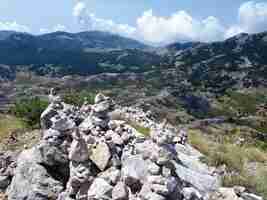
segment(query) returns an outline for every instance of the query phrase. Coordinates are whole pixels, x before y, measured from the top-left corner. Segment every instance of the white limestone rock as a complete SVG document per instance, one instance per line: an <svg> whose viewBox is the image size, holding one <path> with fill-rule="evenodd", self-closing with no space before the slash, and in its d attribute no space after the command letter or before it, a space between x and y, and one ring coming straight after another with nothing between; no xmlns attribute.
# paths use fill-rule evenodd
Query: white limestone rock
<svg viewBox="0 0 267 200"><path fill-rule="evenodd" d="M98 144L97 145L96 147L92 149L92 155L91 153L90 158L96 165L101 171L104 171L108 165L109 162L111 157L111 153L109 148L107 144L103 142L102 142Z"/></svg>
<svg viewBox="0 0 267 200"><path fill-rule="evenodd" d="M111 198L112 194L112 189L114 188L103 179L101 178L96 178L90 187L88 191L88 199L98 199L107 198Z"/></svg>
<svg viewBox="0 0 267 200"><path fill-rule="evenodd" d="M127 186L126 187L125 183L122 182L118 182L114 188L113 187L112 196L112 200L128 200L129 198L129 192Z"/></svg>

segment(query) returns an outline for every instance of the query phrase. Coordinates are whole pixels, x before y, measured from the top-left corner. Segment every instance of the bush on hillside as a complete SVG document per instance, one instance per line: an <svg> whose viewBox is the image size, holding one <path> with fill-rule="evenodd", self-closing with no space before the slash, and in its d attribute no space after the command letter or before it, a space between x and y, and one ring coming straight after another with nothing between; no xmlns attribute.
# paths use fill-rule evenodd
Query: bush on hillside
<svg viewBox="0 0 267 200"><path fill-rule="evenodd" d="M83 91L79 92L72 92L66 93L63 97L63 101L68 104L79 106L82 106L85 100L90 104L94 104L95 93L90 92L86 91Z"/></svg>
<svg viewBox="0 0 267 200"><path fill-rule="evenodd" d="M40 117L42 113L46 108L48 105L48 101L42 99L38 97L34 97L30 98L24 98L17 100L10 110L11 114L15 115L15 116L24 120L27 124L27 125L31 127L38 126L40 121Z"/></svg>

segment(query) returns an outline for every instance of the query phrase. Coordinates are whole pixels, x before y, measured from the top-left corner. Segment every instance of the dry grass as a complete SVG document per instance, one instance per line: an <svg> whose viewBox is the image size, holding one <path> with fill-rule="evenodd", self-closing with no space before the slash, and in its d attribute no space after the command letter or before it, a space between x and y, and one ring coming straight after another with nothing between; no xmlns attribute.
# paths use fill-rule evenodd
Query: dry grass
<svg viewBox="0 0 267 200"><path fill-rule="evenodd" d="M199 130L189 130L189 140L192 146L196 148L206 156L204 160L209 165L218 167L219 166L225 165L227 170L227 175L224 176L222 182L223 186L230 187L238 185L245 187L251 191L260 195L267 199L267 170L265 164L267 161L267 153L254 146L239 146L234 144L230 142L232 140L222 140L225 142L220 143L213 141L209 139ZM260 166L264 166L260 169L257 168L253 176L247 171L246 166L249 162L255 162L260 164Z"/></svg>
<svg viewBox="0 0 267 200"><path fill-rule="evenodd" d="M210 152L210 153L208 156L208 160L210 165L217 166L226 165L229 170L234 171L238 171L238 172L242 171L244 165L246 160L246 156L245 151L241 148L237 146L230 144L219 144L214 151Z"/></svg>
<svg viewBox="0 0 267 200"><path fill-rule="evenodd" d="M9 135L13 132L16 131L25 129L26 126L24 122L21 120L13 116L7 115L0 115L0 142Z"/></svg>
<svg viewBox="0 0 267 200"><path fill-rule="evenodd" d="M254 147L249 147L245 149L247 155L247 159L252 162L267 162L267 153L262 151L262 150L259 149Z"/></svg>
<svg viewBox="0 0 267 200"><path fill-rule="evenodd" d="M189 140L192 146L198 150L205 155L209 155L212 150L215 146L215 143L214 143L210 141L206 139L208 138L203 137L203 135L201 131L195 129L191 129L190 131L189 129Z"/></svg>
<svg viewBox="0 0 267 200"><path fill-rule="evenodd" d="M252 176L247 174L244 170L242 173L238 174L229 174L223 177L222 184L227 187L232 187L238 185L246 187L250 192L255 193L261 196L265 199L267 199L267 169L264 168L266 167L263 167L259 169L258 168L256 174Z"/></svg>

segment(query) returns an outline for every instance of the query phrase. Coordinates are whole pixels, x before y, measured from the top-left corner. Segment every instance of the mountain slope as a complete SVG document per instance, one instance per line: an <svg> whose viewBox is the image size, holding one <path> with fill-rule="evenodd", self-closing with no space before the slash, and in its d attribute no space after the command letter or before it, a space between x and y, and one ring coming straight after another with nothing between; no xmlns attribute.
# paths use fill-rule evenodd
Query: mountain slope
<svg viewBox="0 0 267 200"><path fill-rule="evenodd" d="M72 33L62 32L56 32L42 35L37 37L39 46L43 48L55 49L62 48L71 50L75 50L87 48L111 49L144 49L149 47L135 40L127 38L113 34L105 32L95 31L89 32Z"/></svg>
<svg viewBox="0 0 267 200"><path fill-rule="evenodd" d="M11 65L26 65L35 71L42 71L45 73L50 72L60 74L62 75L66 73L93 74L103 72L107 69L109 71L117 71L122 72L131 67L133 71L143 71L143 68L149 67L159 64L161 61L161 57L146 50L149 47L137 41L112 34L98 31L76 33L56 32L38 36L31 35L26 33L21 33L9 31L2 31L0 34L0 64ZM51 68L46 68L48 64ZM116 69L117 64L119 67Z"/></svg>
<svg viewBox="0 0 267 200"><path fill-rule="evenodd" d="M267 32L249 35L247 34L241 34L221 42L208 43L204 44L200 44L194 47L185 49L184 51L179 51L172 59L172 65L176 66L176 69L186 72L188 80L193 84L206 87L225 89L231 86L244 87L256 86L266 84L267 72Z"/></svg>

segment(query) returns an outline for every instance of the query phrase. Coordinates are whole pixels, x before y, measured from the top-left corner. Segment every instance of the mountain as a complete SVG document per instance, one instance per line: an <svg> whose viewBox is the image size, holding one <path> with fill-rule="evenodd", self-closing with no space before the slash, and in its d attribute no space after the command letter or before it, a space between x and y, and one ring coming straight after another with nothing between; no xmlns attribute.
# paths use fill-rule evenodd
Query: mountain
<svg viewBox="0 0 267 200"><path fill-rule="evenodd" d="M212 88L224 89L232 86L241 87L245 87L256 86L264 84L266 85L267 71L267 32L255 34L240 34L221 42L205 43L200 43L193 47L180 51L180 50L171 56L171 65L175 66L176 69L186 73L186 76L190 82L196 85L201 85L207 88L211 87Z"/></svg>
<svg viewBox="0 0 267 200"><path fill-rule="evenodd" d="M169 45L166 46L166 50L167 49L170 51L179 51L184 50L189 48L193 48L200 44L203 44L199 42L188 42L182 43L176 42L178 43L173 43Z"/></svg>
<svg viewBox="0 0 267 200"><path fill-rule="evenodd" d="M198 42L174 43L164 47L154 48L145 45L137 41L109 33L96 31L76 33L57 32L36 36L30 34L7 31L0 31L0 64L12 66L20 70L28 69L40 75L46 75L59 76L75 74L85 75L96 74L106 72L114 72L118 73L129 72L145 72L156 69L175 69L176 78L181 77L195 85L200 85L220 91L233 86L238 86L238 87L254 85L265 84L267 60L267 32L255 34L240 34L221 42L205 43Z"/></svg>
<svg viewBox="0 0 267 200"><path fill-rule="evenodd" d="M57 199L54 188L59 188L59 192L63 191L69 177L68 160L60 159L70 157L61 153L69 152L61 149L69 145L53 146L51 139L59 139L63 144L64 137L57 138L60 130L54 131L47 126L43 132L51 135L47 144L42 140L42 152L32 151L30 146L45 134L24 133L31 122L38 121L43 107L47 102L47 92L54 87L66 104L55 107L48 106L47 116L42 115L42 125L51 126L49 120L56 117L63 127L72 127L82 123L79 127L88 128L88 116L99 118L100 121L113 118L115 123L111 123L100 132L100 136L111 128L109 137L105 137L92 151L104 151L106 171L100 173L100 169L93 169L95 181L99 179L109 191L128 180L126 186L125 195L130 190L138 195L149 190L151 199L165 199L157 194L153 195L154 191L167 195L166 199L171 199L176 192L166 193L168 187L162 185L150 191L155 184L143 189L148 184L135 178L122 177L119 184L113 183L104 177L117 170L116 174L121 174L120 170L131 172L125 165L142 161L140 167L146 167L141 154L151 155L150 149L161 154L146 161L154 162L155 158L162 156L159 163L147 166L154 175L147 178L170 178L167 182L171 185L179 183L179 187L169 187L181 190L177 192L188 199L204 199L206 189L210 192L215 192L211 199L221 200L226 199L263 199L251 193L262 196L267 200L267 175L266 171L267 151L267 32L249 35L241 34L221 42L205 43L175 43L161 48L151 49L146 47L130 48L140 43L102 32L88 32L75 34L59 32L38 36L7 31L0 33L0 59L4 64L0 64L0 111L9 113L0 116L1 143L0 150L26 150L11 168L1 169L3 173L0 177L3 187L11 188L8 195L12 200L23 194L25 198L37 187L46 190L32 195L42 193L42 197ZM48 177L54 183L48 188L46 180L38 180L22 188L21 182L29 181L17 171L27 173L31 169L35 174L29 174L35 177ZM88 103L94 105L94 96L100 91L109 96L122 106L117 106L99 95L94 106L83 103L86 98ZM116 108L117 112L113 112L106 116L107 112L95 113L95 108ZM144 136L136 141L130 133L135 129ZM9 153L0 155L0 161L6 164L6 159L11 160ZM220 178L219 191L214 191L214 179ZM40 155L44 156L48 148L47 157L40 165ZM124 150L127 154L121 163L121 154ZM155 129L160 121L164 121L159 130ZM8 173L15 166L19 168L14 173ZM147 127L153 127L151 136ZM38 187L45 181L47 187ZM128 142L133 150L128 152ZM54 152L60 163L53 158ZM83 104L82 111L76 109ZM160 142L159 146L155 146L154 142ZM181 137L177 141L178 131ZM129 165L129 169L138 168ZM99 133L94 128L92 133ZM91 164L92 169L98 166ZM91 133L89 129L83 133ZM92 190L84 192L92 194ZM35 157L39 159L27 160ZM175 200L181 198L174 196ZM122 167L117 167L118 162ZM32 127L38 127L38 123ZM174 134L174 140L170 140ZM146 139L150 135L152 139ZM58 152L55 148L61 148ZM132 160L126 160L132 156Z"/></svg>
<svg viewBox="0 0 267 200"><path fill-rule="evenodd" d="M30 34L8 31L0 31L0 64L11 65L26 65L37 71L45 71L50 70L47 65L59 74L64 74L67 70L69 73L88 74L93 74L105 71L106 68L111 68L110 71L121 71L128 70L128 67L137 69L137 71L144 67L152 66L160 63L160 56L153 54L145 49L151 48L137 41L109 33L96 31L88 32L75 33L57 32L36 36ZM118 70L115 69L115 65L119 65Z"/></svg>
<svg viewBox="0 0 267 200"><path fill-rule="evenodd" d="M213 64L220 64L220 65L224 64L229 63L229 65L238 65L242 64L249 65L249 63L254 66L255 65L267 64L267 57L266 53L267 43L267 32L256 34L240 34L221 42L205 43L200 43L192 48L188 48L183 51L178 55L177 54L176 60L181 61L188 65L199 63L208 64L206 65Z"/></svg>
<svg viewBox="0 0 267 200"><path fill-rule="evenodd" d="M149 47L135 40L127 38L107 32L95 31L75 33L59 32L61 31L40 35L37 36L26 33L11 31L0 31L0 39L1 43L11 43L19 45L23 42L24 43L35 42L31 45L40 48L45 48L54 49L63 48L66 50L76 49L75 50L87 48L112 49L145 49Z"/></svg>
<svg viewBox="0 0 267 200"><path fill-rule="evenodd" d="M38 41L38 46L43 48L56 49L61 48L71 50L81 50L87 48L110 49L144 49L149 47L135 40L127 38L106 32L96 31L92 31L90 32L71 33L63 32L56 32L42 35L37 37Z"/></svg>

